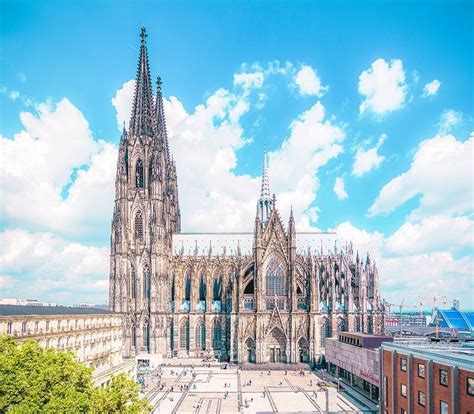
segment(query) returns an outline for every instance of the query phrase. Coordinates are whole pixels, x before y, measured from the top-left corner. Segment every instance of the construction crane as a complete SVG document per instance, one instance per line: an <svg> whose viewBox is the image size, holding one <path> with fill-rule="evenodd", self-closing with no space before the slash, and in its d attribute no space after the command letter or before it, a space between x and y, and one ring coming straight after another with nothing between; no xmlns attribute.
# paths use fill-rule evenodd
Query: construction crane
<svg viewBox="0 0 474 414"><path fill-rule="evenodd" d="M437 313L438 307L438 303L441 302L445 308L448 301L446 296L445 295L441 296L438 296L435 292L435 295L409 295L411 296L415 296L419 298L427 298L431 299L431 303L429 302L424 302L420 300L418 303L420 307L420 316L422 316L422 312L421 310L423 305L427 305L432 304L433 306L433 312L435 312L435 316L434 320L436 329L435 328L436 335L436 339L440 338L439 337L439 324L438 311Z"/></svg>
<svg viewBox="0 0 474 414"><path fill-rule="evenodd" d="M416 306L409 306L404 304L405 300L406 299L403 299L400 304L385 303L385 307L386 305L389 309L389 313L390 312L391 306L398 306L399 308L399 315L400 321L399 319L400 327L400 338L402 338L403 332L402 327L403 329L403 325L402 312L403 308L416 308Z"/></svg>

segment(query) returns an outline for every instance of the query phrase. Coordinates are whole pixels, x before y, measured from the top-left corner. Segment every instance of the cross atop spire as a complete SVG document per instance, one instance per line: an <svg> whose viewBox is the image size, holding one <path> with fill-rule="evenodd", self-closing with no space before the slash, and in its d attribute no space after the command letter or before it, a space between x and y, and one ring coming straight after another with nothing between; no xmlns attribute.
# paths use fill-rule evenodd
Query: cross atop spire
<svg viewBox="0 0 474 414"><path fill-rule="evenodd" d="M147 49L146 42L147 33L145 27L142 27L140 35L141 39L140 53L135 87L134 100L131 119L130 120L130 133L139 136L152 136L153 132L153 99Z"/></svg>

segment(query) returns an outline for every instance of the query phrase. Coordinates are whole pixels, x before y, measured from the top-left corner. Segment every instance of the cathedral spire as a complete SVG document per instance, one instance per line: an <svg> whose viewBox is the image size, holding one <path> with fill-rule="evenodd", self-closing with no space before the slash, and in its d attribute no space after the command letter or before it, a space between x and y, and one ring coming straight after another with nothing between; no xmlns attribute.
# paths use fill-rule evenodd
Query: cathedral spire
<svg viewBox="0 0 474 414"><path fill-rule="evenodd" d="M134 99L132 113L130 121L130 133L139 136L153 136L153 98L146 42L147 33L145 27L142 27L140 35L141 39L140 54L137 71L137 75L135 87Z"/></svg>
<svg viewBox="0 0 474 414"><path fill-rule="evenodd" d="M271 200L269 184L268 171L268 162L267 158L266 147L265 146L264 150L263 173L262 176L261 195L260 200Z"/></svg>
<svg viewBox="0 0 474 414"><path fill-rule="evenodd" d="M162 93L162 83L161 76L158 74L157 81L156 109L156 130L158 135L158 139L163 141L163 147L165 151L166 159L169 160L169 152L167 132L166 127L166 123L164 109Z"/></svg>
<svg viewBox="0 0 474 414"><path fill-rule="evenodd" d="M266 149L265 147L264 152L263 169L262 178L261 193L260 198L258 202L258 214L260 219L260 223L262 227L266 224L274 207L275 201L275 197L272 198L270 194L269 182L268 173L268 163Z"/></svg>

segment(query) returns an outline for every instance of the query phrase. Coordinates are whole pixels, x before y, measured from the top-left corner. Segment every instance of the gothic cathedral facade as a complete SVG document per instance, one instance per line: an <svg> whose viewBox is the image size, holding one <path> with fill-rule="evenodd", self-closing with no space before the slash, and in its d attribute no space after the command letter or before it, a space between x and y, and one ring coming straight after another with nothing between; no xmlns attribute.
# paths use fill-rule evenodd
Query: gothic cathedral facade
<svg viewBox="0 0 474 414"><path fill-rule="evenodd" d="M112 310L124 315L124 356L129 357L142 353L157 353L169 357L212 357L237 363L314 363L319 360L325 339L340 331L356 331L381 334L383 329L383 307L380 299L377 268L367 255L366 261L354 257L351 244L341 249L305 244L302 249L302 235L297 233L292 211L286 228L280 218L275 195L270 195L266 157L264 163L261 194L258 200L253 232L221 234L182 234L176 166L169 151L160 78L158 77L156 99L153 95L146 44L146 31L142 28L140 53L132 112L128 132L124 128L120 142L115 186L115 205L112 222L109 302Z"/></svg>

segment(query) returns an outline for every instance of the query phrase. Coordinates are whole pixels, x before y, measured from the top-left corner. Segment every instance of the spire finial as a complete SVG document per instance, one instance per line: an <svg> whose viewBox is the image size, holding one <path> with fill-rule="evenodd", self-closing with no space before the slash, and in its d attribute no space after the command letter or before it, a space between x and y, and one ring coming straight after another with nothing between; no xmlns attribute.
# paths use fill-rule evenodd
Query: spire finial
<svg viewBox="0 0 474 414"><path fill-rule="evenodd" d="M149 69L148 54L146 44L146 39L147 35L146 30L143 26L140 34L141 40L140 53L135 87L134 100L131 119L130 122L130 133L139 136L152 136L153 132L153 98L151 81Z"/></svg>

